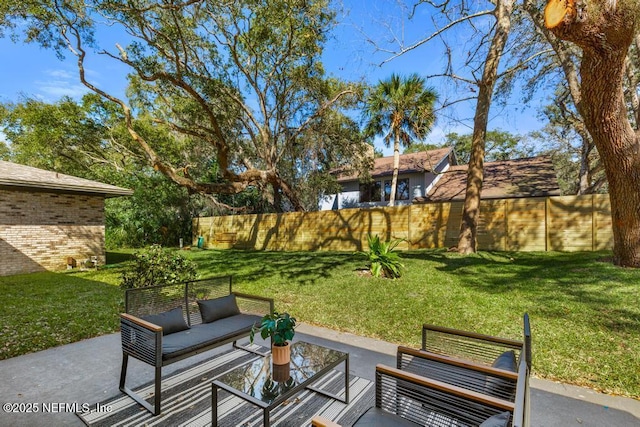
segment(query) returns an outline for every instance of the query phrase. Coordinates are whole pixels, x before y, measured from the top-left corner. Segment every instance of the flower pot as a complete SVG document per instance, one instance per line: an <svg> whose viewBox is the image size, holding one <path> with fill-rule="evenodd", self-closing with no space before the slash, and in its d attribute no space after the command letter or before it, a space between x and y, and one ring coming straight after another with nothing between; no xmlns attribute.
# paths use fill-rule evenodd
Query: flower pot
<svg viewBox="0 0 640 427"><path fill-rule="evenodd" d="M280 346L272 345L272 363L275 365L287 365L290 361L290 345L287 341L286 344Z"/></svg>
<svg viewBox="0 0 640 427"><path fill-rule="evenodd" d="M272 372L273 380L280 383L285 382L290 379L290 363L284 364L273 364L272 368Z"/></svg>

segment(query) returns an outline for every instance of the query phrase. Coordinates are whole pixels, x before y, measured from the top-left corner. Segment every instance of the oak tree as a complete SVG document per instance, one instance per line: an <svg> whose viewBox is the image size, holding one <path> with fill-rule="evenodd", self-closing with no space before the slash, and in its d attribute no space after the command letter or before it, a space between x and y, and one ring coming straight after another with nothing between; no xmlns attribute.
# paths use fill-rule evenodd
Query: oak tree
<svg viewBox="0 0 640 427"><path fill-rule="evenodd" d="M315 164L317 173L328 175L330 170L342 164L351 164L351 157L363 149L343 109L353 107L361 88L326 76L320 59L326 39L336 20L327 0L225 0L212 2L204 0L63 1L8 0L1 5L0 32L24 35L23 41L37 43L58 53L75 57L80 81L90 90L119 106L128 132L151 166L191 192L209 195L212 201L220 203L220 195L238 194L249 188L258 188L276 210L307 208L296 185L308 171L298 167L317 152L315 142L321 141L324 154ZM140 120L169 131L177 147L186 139L193 143L192 151L210 157L215 170L199 170L187 159L168 159L150 135L140 130ZM87 71L95 54L128 67L130 81L126 98L97 84ZM114 46L102 46L97 31L106 29L119 40ZM327 115L341 116L327 121Z"/></svg>
<svg viewBox="0 0 640 427"><path fill-rule="evenodd" d="M640 267L640 133L632 127L625 100L624 83L627 78L627 56L639 30L640 4L634 0L549 0L545 9L545 25L559 38L574 43L582 49L580 69L582 98L577 107L596 146L603 164L609 185L614 243L614 263L623 266Z"/></svg>

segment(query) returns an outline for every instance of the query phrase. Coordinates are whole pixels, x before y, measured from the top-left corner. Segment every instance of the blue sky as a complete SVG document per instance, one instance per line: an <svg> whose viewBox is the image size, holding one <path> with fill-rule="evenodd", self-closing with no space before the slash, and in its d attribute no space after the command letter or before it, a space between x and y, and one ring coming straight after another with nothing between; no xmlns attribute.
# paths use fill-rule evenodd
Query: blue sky
<svg viewBox="0 0 640 427"><path fill-rule="evenodd" d="M367 37L376 40L380 46L393 47L393 43L385 44L394 39L402 39L408 43L419 39L430 32L428 9L422 8L412 22L405 19L407 12L391 0L343 0L343 10L339 15L339 24L325 51L324 62L327 73L347 79L362 80L372 83L387 77L393 72L403 74L416 73L426 76L440 72L444 66L439 43L435 41L380 66L391 55L377 50L371 43L367 42ZM87 90L79 83L74 59L71 55L64 61L60 61L52 51L44 50L35 45L14 44L6 38L0 40L0 48L5 59L0 67L0 102L17 101L24 95L53 103L65 94L78 99ZM489 129L501 129L523 135L543 126L535 117L535 108L530 108L523 110L519 99L514 99L504 108L493 106ZM426 141L440 144L447 132L470 133L474 103L463 103L442 112ZM126 68L111 60L102 60L93 55L87 66L87 75L91 81L119 95L123 95L126 85ZM463 93L453 93L439 80L428 81L443 96L467 96ZM112 33L98 34L101 42L107 40L111 47L117 40L117 35ZM377 145L386 155L391 153L379 141ZM452 33L450 37L462 39L464 35ZM460 47L464 48L465 41L461 40Z"/></svg>

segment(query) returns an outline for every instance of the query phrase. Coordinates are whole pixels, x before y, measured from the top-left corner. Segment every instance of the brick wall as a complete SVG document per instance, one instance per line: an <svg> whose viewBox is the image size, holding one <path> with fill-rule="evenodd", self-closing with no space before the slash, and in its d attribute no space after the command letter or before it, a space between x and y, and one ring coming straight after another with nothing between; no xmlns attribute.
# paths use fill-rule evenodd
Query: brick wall
<svg viewBox="0 0 640 427"><path fill-rule="evenodd" d="M79 263L93 256L97 257L99 265L105 263L104 233L104 197L92 195L59 194L55 193L19 191L0 189L0 276L48 270L66 269L67 257L74 257Z"/></svg>

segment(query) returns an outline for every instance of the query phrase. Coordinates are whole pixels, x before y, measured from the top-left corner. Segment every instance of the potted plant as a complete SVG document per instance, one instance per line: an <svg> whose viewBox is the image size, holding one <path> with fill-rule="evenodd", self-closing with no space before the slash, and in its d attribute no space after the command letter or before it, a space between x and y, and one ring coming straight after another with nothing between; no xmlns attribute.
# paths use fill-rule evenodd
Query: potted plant
<svg viewBox="0 0 640 427"><path fill-rule="evenodd" d="M262 318L259 326L253 325L250 335L250 342L253 343L255 333L259 332L263 339L271 338L272 348L272 362L276 365L284 365L290 363L290 346L289 341L294 337L295 333L296 319L287 313L279 313L275 311L271 314L267 314Z"/></svg>

